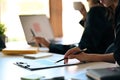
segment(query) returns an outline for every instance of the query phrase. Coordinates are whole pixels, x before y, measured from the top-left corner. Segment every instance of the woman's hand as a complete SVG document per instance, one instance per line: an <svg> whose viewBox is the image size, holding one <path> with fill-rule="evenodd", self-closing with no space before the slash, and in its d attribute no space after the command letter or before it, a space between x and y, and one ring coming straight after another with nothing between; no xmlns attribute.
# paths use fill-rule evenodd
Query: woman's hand
<svg viewBox="0 0 120 80"><path fill-rule="evenodd" d="M49 41L48 41L43 37L34 37L36 41L37 44L43 44L45 46L49 48L50 44Z"/></svg>
<svg viewBox="0 0 120 80"><path fill-rule="evenodd" d="M85 20L86 19L87 11L83 3L82 2L78 2L75 7L76 10L80 10L79 11L82 15L83 16L83 20Z"/></svg>
<svg viewBox="0 0 120 80"><path fill-rule="evenodd" d="M76 57L74 56L76 55L72 54L81 50L77 47L76 47L69 49L65 54L64 58L66 58L64 61L65 64L68 63L68 59L71 59Z"/></svg>
<svg viewBox="0 0 120 80"><path fill-rule="evenodd" d="M75 48L69 49L65 54L64 58L65 58L64 62L65 64L68 63L68 59L72 59L75 58L80 61L83 62L87 62L88 60L87 61L89 54L82 52L78 54L73 54L82 50L79 49L81 48L75 47Z"/></svg>

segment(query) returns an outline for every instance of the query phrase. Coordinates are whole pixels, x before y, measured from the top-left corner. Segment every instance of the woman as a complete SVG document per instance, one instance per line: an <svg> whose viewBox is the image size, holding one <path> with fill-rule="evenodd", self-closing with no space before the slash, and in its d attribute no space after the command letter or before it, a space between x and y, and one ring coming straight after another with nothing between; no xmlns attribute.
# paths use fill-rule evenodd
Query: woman
<svg viewBox="0 0 120 80"><path fill-rule="evenodd" d="M82 37L79 43L79 48L82 49L87 48L87 51L85 52L90 53L98 53L103 54L106 50L109 45L113 42L114 38L113 22L113 14L111 14L108 10L108 8L103 7L99 2L99 0L87 0L89 4L90 9L88 13L86 14L87 16L85 17L85 14L86 10L84 10L84 6L82 10L78 10L83 14L83 18L85 21L85 29L83 33Z"/></svg>
<svg viewBox="0 0 120 80"><path fill-rule="evenodd" d="M64 63L67 63L68 61L68 59L75 58L81 61L90 62L98 61L113 62L117 61L117 62L120 66L120 1L118 0L100 0L100 1L105 7L109 7L109 6L113 5L113 9L115 10L115 20L114 18L115 26L114 27L115 31L115 35L116 35L114 43L115 48L113 53L107 54L96 54L98 53L94 54L90 54L84 53L84 52L77 55L73 55L73 52L77 52L81 50L80 49L79 47L73 48L67 51L65 54L64 58L68 58L64 60Z"/></svg>
<svg viewBox="0 0 120 80"><path fill-rule="evenodd" d="M109 15L108 9L100 5L99 0L87 0L90 8L89 12L85 15L87 15L86 18L85 23L86 23L84 32L83 33L82 37L79 43L79 45L80 49L87 48L87 51L85 52L92 53L99 53L103 54L108 46L112 43L114 39L114 35L113 26L111 15ZM63 54L69 49L75 47L74 45L66 45L54 44L50 43L43 38L41 37L37 37L35 38L37 43L41 43L47 47L48 47L50 51L48 52L53 52ZM84 16L85 16L84 14L85 12L83 8L82 10L78 10L82 13L82 11ZM110 17L108 20L108 16Z"/></svg>

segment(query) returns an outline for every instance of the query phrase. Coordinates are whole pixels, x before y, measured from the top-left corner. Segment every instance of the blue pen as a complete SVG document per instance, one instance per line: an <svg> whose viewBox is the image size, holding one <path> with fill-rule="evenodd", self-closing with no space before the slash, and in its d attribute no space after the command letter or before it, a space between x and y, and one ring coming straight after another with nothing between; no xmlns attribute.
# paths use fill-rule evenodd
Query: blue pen
<svg viewBox="0 0 120 80"><path fill-rule="evenodd" d="M86 51L88 49L86 48L84 49L74 53L72 54L76 55ZM67 59L69 58L65 58L61 59L55 62L56 63L57 63L66 59Z"/></svg>

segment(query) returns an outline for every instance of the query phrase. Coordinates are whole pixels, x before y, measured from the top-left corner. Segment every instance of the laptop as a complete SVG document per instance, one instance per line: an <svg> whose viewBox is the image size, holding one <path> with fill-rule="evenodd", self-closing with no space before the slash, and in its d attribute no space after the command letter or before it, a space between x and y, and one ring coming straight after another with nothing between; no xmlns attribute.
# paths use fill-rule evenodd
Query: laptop
<svg viewBox="0 0 120 80"><path fill-rule="evenodd" d="M35 44L35 40L34 42L33 36L37 36L44 37L49 40L49 41L54 42L54 36L52 28L50 23L49 20L46 15L19 15L19 16L21 23L25 36L26 40L29 45L34 46ZM33 31L34 35L32 34ZM31 31L32 29L32 32Z"/></svg>

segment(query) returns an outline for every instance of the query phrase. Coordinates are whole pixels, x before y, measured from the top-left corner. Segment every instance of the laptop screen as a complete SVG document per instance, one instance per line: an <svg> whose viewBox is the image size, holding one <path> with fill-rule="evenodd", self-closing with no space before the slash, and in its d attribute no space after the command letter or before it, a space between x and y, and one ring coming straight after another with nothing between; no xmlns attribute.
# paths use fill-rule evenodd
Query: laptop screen
<svg viewBox="0 0 120 80"><path fill-rule="evenodd" d="M34 36L38 36L47 38L49 40L54 40L54 36L51 25L50 24L49 19L45 16L47 15L19 15L19 16L21 23L25 36L27 43L30 44L30 43L33 44L34 42L33 37L33 33L32 35L31 30L34 32Z"/></svg>

